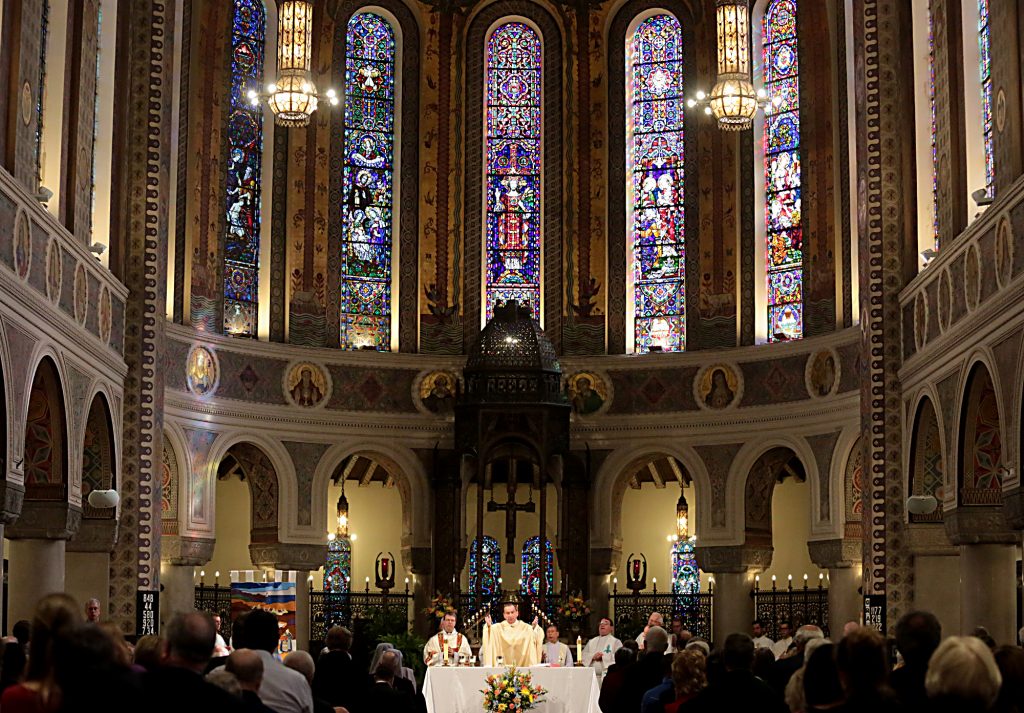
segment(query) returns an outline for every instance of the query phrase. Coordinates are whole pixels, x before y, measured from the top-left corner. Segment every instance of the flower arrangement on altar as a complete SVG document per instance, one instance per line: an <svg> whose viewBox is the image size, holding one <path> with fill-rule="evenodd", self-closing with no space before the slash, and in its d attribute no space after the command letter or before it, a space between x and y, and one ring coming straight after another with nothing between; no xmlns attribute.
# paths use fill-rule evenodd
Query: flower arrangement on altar
<svg viewBox="0 0 1024 713"><path fill-rule="evenodd" d="M435 592L435 594L428 606L423 609L423 613L439 621L445 616L445 613L454 610L454 606L450 598L444 595L439 592Z"/></svg>
<svg viewBox="0 0 1024 713"><path fill-rule="evenodd" d="M564 604L560 605L557 610L557 615L569 624L577 624L583 621L592 612L579 591L568 596Z"/></svg>
<svg viewBox="0 0 1024 713"><path fill-rule="evenodd" d="M546 691L542 686L532 686L532 677L530 673L512 667L500 674L492 674L486 678L487 687L481 691L484 695L484 710L490 713L515 713L532 710L540 703Z"/></svg>

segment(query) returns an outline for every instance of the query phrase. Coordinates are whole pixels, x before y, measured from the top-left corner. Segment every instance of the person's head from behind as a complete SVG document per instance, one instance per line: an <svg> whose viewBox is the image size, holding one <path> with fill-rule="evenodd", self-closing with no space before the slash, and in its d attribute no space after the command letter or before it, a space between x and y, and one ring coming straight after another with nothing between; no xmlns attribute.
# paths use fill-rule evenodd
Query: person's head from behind
<svg viewBox="0 0 1024 713"><path fill-rule="evenodd" d="M99 624L99 628L105 632L115 644L115 651L118 661L122 666L126 667L130 666L133 660L133 649L126 640L120 627L112 622L104 622Z"/></svg>
<svg viewBox="0 0 1024 713"><path fill-rule="evenodd" d="M262 684L264 667L262 660L254 650L243 648L234 651L229 655L224 669L234 674L243 690L257 692Z"/></svg>
<svg viewBox="0 0 1024 713"><path fill-rule="evenodd" d="M972 635L985 643L991 650L995 649L997 645L996 642L985 626L979 626L974 629L974 631Z"/></svg>
<svg viewBox="0 0 1024 713"><path fill-rule="evenodd" d="M805 660L805 672L803 680L805 703L808 708L826 708L831 707L843 700L843 690L835 660L835 646L826 640L820 645L808 648Z"/></svg>
<svg viewBox="0 0 1024 713"><path fill-rule="evenodd" d="M14 636L18 643L24 647L29 643L31 630L31 622L23 619L15 623L12 629L12 636Z"/></svg>
<svg viewBox="0 0 1024 713"><path fill-rule="evenodd" d="M6 643L3 647L2 661L0 659L0 692L8 686L20 682L24 673L27 662L24 646L15 641Z"/></svg>
<svg viewBox="0 0 1024 713"><path fill-rule="evenodd" d="M936 703L948 704L964 713L988 710L997 698L1002 682L1002 678L990 648L981 640L975 637L950 636L941 643L931 657L925 679L925 689L930 700Z"/></svg>
<svg viewBox="0 0 1024 713"><path fill-rule="evenodd" d="M82 619L78 603L71 597L62 593L55 593L44 596L37 604L32 622L28 657L29 661L26 680L33 681L43 681L52 671L52 654L53 642L64 633L81 623Z"/></svg>
<svg viewBox="0 0 1024 713"><path fill-rule="evenodd" d="M664 654L668 647L668 634L661 626L653 626L647 630L644 645L644 650L646 655L652 655Z"/></svg>
<svg viewBox="0 0 1024 713"><path fill-rule="evenodd" d="M65 700L75 709L87 710L93 706L85 705L83 698L97 702L97 698L105 696L104 686L112 681L118 672L124 672L123 654L114 638L104 629L88 623L80 623L61 631L54 637L52 650L54 678Z"/></svg>
<svg viewBox="0 0 1024 713"><path fill-rule="evenodd" d="M297 671L304 676L311 686L315 670L315 664L311 656L307 651L297 650L290 653L284 660L284 665L288 668Z"/></svg>
<svg viewBox="0 0 1024 713"><path fill-rule="evenodd" d="M216 634L213 623L208 615L197 612L176 613L165 631L165 654L163 663L169 666L190 669L201 673L212 656L215 643Z"/></svg>
<svg viewBox="0 0 1024 713"><path fill-rule="evenodd" d="M206 681L220 688L235 697L240 698L243 690L235 674L227 671L225 667L218 667L205 676Z"/></svg>
<svg viewBox="0 0 1024 713"><path fill-rule="evenodd" d="M627 666L635 662L637 654L636 650L634 648L623 645L614 653L614 663L619 666Z"/></svg>
<svg viewBox="0 0 1024 713"><path fill-rule="evenodd" d="M389 649L382 654L374 673L375 680L393 684L398 668L398 657L395 651Z"/></svg>
<svg viewBox="0 0 1024 713"><path fill-rule="evenodd" d="M896 626L895 635L897 647L907 665L922 668L926 667L930 658L941 642L941 624L933 613L916 610L908 613L901 617Z"/></svg>
<svg viewBox="0 0 1024 713"><path fill-rule="evenodd" d="M631 638L622 643L622 648L628 648L633 651L635 656L639 656L640 647L639 643L634 639Z"/></svg>
<svg viewBox="0 0 1024 713"><path fill-rule="evenodd" d="M793 643L799 651L803 652L809 641L824 638L823 632L818 626L812 625L804 625L799 628L793 638Z"/></svg>
<svg viewBox="0 0 1024 713"><path fill-rule="evenodd" d="M101 606L99 600L95 598L90 598L85 604L85 613L87 622L97 623L100 621L101 611Z"/></svg>
<svg viewBox="0 0 1024 713"><path fill-rule="evenodd" d="M879 632L872 628L862 627L843 637L838 644L836 651L836 662L844 689L848 693L852 692L865 693L878 690L886 685L889 667L885 640Z"/></svg>
<svg viewBox="0 0 1024 713"><path fill-rule="evenodd" d="M325 642L326 647L331 651L342 651L346 652L351 649L352 639L352 633L345 627L336 625L331 627L328 631Z"/></svg>
<svg viewBox="0 0 1024 713"><path fill-rule="evenodd" d="M277 618L269 612L259 609L248 612L244 626L244 647L272 653L278 648L280 638L279 627Z"/></svg>
<svg viewBox="0 0 1024 713"><path fill-rule="evenodd" d="M147 635L139 639L135 646L134 650L133 659L134 663L144 668L148 671L152 671L159 667L163 648L164 648L164 641L162 637L154 635Z"/></svg>
<svg viewBox="0 0 1024 713"><path fill-rule="evenodd" d="M768 678L771 674L776 660L773 651L767 647L755 648L753 663L751 669L754 675L764 680L768 680Z"/></svg>
<svg viewBox="0 0 1024 713"><path fill-rule="evenodd" d="M747 634L735 633L727 636L722 653L723 663L727 671L750 670L752 666L754 657L754 645L752 640Z"/></svg>
<svg viewBox="0 0 1024 713"><path fill-rule="evenodd" d="M994 650L994 657L1002 678L1002 683L997 703L994 709L1004 711L1015 710L1020 701L1024 701L1024 650L1016 646L1003 645Z"/></svg>
<svg viewBox="0 0 1024 713"><path fill-rule="evenodd" d="M510 624L515 624L518 619L518 615L519 613L517 604L509 602L504 604L503 609L503 614L504 620Z"/></svg>
<svg viewBox="0 0 1024 713"><path fill-rule="evenodd" d="M694 650L685 650L672 657L671 676L677 698L693 696L707 685L706 670L706 656Z"/></svg>

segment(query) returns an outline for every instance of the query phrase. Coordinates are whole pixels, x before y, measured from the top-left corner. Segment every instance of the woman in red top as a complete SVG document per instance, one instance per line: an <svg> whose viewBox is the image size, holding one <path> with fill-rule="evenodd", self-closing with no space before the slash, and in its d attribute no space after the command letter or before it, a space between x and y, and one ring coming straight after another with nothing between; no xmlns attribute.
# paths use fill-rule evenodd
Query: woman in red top
<svg viewBox="0 0 1024 713"><path fill-rule="evenodd" d="M54 679L53 654L53 643L56 638L82 621L79 607L73 598L65 594L49 594L39 601L32 621L27 672L24 682L7 688L0 698L0 709L5 713L50 713L57 710L60 704L60 693Z"/></svg>
<svg viewBox="0 0 1024 713"><path fill-rule="evenodd" d="M706 658L703 653L696 649L690 648L676 654L672 664L672 678L675 689L676 697L673 702L665 705L664 709L665 713L678 713L681 706L693 698L707 685L706 672Z"/></svg>

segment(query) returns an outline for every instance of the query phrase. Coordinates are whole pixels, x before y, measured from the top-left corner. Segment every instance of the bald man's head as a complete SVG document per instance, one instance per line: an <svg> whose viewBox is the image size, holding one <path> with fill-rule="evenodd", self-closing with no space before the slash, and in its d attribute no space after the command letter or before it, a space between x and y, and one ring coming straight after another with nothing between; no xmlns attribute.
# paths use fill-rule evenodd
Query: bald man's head
<svg viewBox="0 0 1024 713"><path fill-rule="evenodd" d="M263 663L256 650L244 649L237 649L230 654L225 665L226 670L234 674L238 680L243 690L258 691L261 685L263 677Z"/></svg>
<svg viewBox="0 0 1024 713"><path fill-rule="evenodd" d="M315 664L311 656L307 651L297 650L290 653L284 660L284 665L287 667L297 671L303 675L311 685L315 671Z"/></svg>

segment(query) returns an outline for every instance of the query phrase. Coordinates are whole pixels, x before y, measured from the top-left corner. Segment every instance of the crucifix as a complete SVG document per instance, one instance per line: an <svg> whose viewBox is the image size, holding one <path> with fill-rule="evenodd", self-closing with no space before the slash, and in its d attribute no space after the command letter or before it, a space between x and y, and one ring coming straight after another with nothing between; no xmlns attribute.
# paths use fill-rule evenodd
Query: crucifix
<svg viewBox="0 0 1024 713"><path fill-rule="evenodd" d="M535 504L532 500L532 488L528 503L516 503L517 480L516 475L516 462L513 458L508 460L507 494L505 503L498 503L493 498L493 488L492 496L487 505L487 512L505 511L506 517L506 537L508 542L505 561L509 564L514 564L516 560L514 543L516 534L516 524L517 512L522 511L531 513L535 511Z"/></svg>

